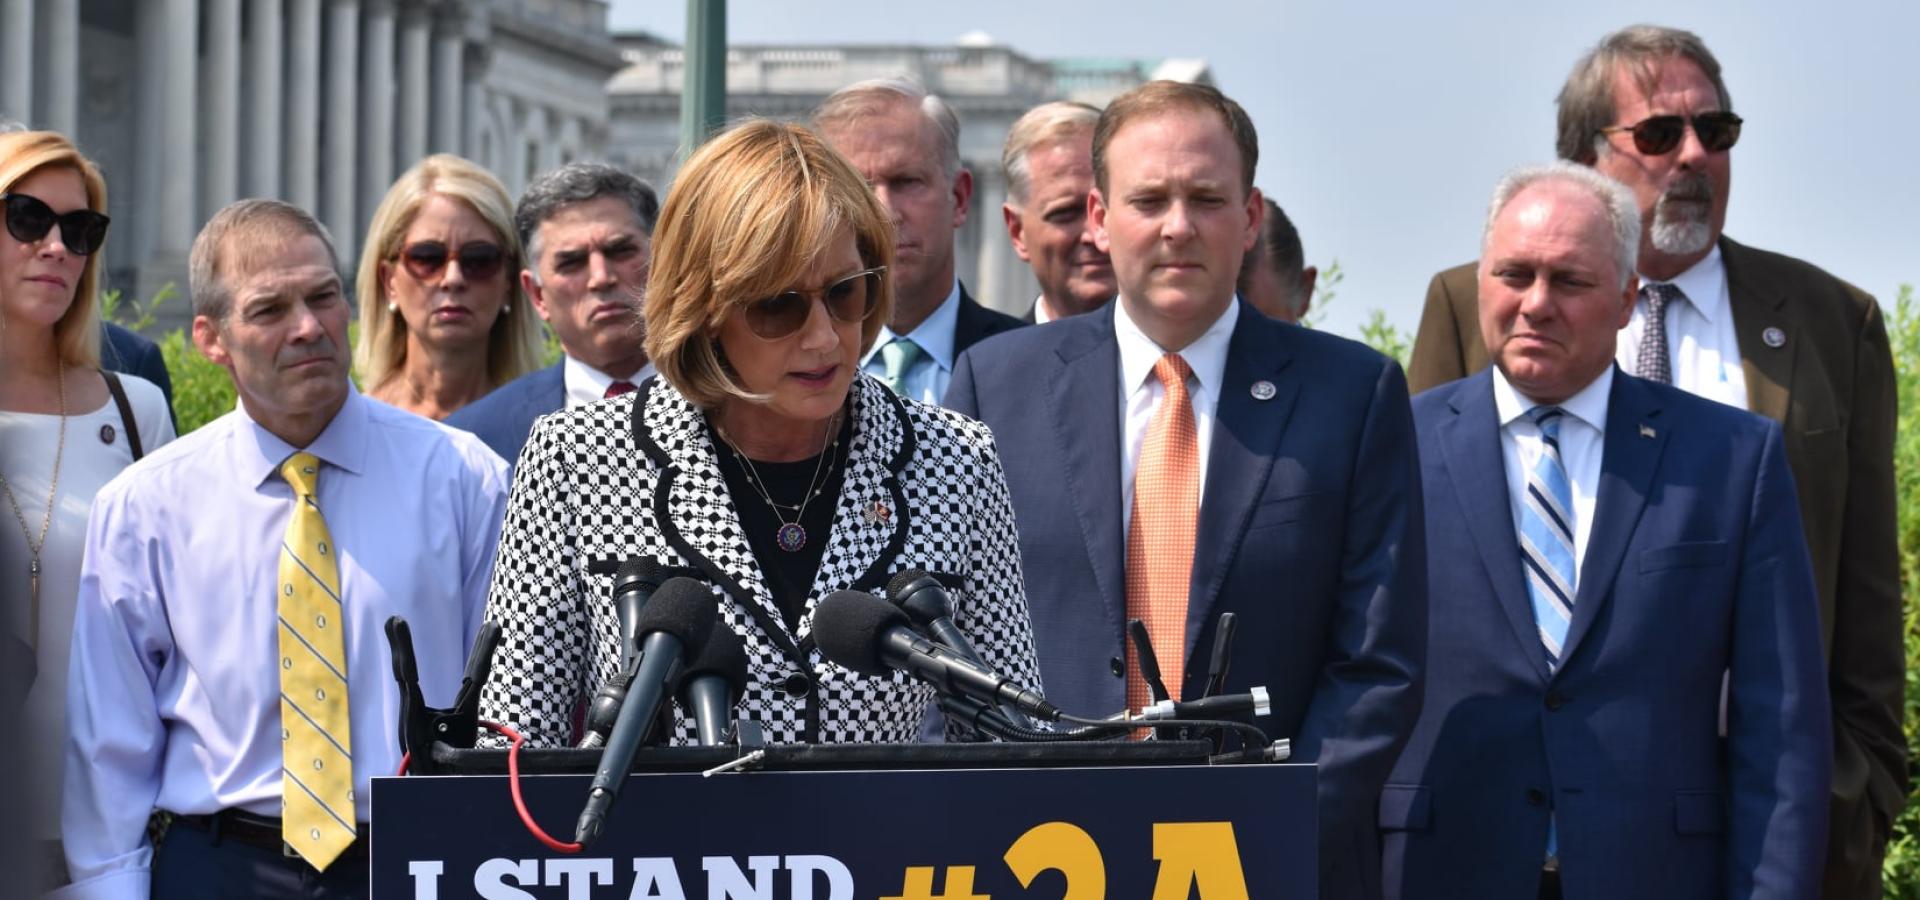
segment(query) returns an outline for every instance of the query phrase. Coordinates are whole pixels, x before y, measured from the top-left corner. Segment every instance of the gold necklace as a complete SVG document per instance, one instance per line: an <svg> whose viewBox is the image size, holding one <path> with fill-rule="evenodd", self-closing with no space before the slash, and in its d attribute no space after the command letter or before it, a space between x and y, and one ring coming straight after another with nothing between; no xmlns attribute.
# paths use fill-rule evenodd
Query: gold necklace
<svg viewBox="0 0 1920 900"><path fill-rule="evenodd" d="M719 425L715 423L715 431L745 468L749 483L772 510L781 524L775 534L776 545L785 552L797 552L806 546L807 534L801 522L806 506L825 486L820 476L823 468L831 475L831 468L826 466L830 450L838 450L838 412L829 422L825 438L806 492L798 505L776 503L771 497L751 459L743 453ZM781 509L795 509L795 518L789 522L785 517Z"/></svg>
<svg viewBox="0 0 1920 900"><path fill-rule="evenodd" d="M37 644L40 615L39 591L41 568L41 556L48 535L57 497L58 479L63 457L68 413L64 383L64 365L56 373L60 420L58 439L46 509L36 542L22 509L3 473L0 473L0 492L4 493L19 523L30 554L29 570L30 584L30 641Z"/></svg>

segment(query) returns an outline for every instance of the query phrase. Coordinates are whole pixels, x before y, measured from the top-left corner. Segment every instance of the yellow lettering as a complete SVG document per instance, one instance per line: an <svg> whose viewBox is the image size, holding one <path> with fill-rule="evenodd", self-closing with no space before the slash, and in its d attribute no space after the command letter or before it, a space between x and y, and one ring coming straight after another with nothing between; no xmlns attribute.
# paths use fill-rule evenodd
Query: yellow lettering
<svg viewBox="0 0 1920 900"><path fill-rule="evenodd" d="M1153 856L1161 864L1152 900L1187 900L1192 886L1197 883L1201 900L1248 900L1248 892L1231 822L1199 822L1195 823L1158 823L1154 825Z"/></svg>
<svg viewBox="0 0 1920 900"><path fill-rule="evenodd" d="M1004 860L1023 887L1028 887L1042 871L1059 870L1065 876L1066 888L1061 900L1105 900L1106 872L1100 850L1088 833L1077 826L1064 822L1050 822L1034 827L1020 837L1007 851Z"/></svg>

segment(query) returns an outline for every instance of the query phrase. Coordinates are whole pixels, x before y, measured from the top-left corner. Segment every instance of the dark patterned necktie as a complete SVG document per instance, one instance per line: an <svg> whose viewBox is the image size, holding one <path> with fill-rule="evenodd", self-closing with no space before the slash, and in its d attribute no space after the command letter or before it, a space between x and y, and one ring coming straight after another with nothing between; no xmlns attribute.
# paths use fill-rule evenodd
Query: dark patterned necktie
<svg viewBox="0 0 1920 900"><path fill-rule="evenodd" d="M1645 285L1640 289L1640 297L1646 305L1646 314L1638 350L1635 374L1642 378L1665 384L1672 384L1671 365L1665 318L1668 308L1673 301L1684 299L1685 295L1674 284L1654 283Z"/></svg>

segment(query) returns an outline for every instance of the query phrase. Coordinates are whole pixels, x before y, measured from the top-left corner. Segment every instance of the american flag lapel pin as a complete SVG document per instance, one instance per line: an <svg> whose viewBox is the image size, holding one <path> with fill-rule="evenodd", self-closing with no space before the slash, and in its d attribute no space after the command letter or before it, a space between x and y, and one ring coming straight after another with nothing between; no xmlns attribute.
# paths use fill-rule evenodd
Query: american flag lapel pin
<svg viewBox="0 0 1920 900"><path fill-rule="evenodd" d="M1658 437L1654 428L1647 424L1642 423L1638 426L1639 434L1642 438L1652 439Z"/></svg>

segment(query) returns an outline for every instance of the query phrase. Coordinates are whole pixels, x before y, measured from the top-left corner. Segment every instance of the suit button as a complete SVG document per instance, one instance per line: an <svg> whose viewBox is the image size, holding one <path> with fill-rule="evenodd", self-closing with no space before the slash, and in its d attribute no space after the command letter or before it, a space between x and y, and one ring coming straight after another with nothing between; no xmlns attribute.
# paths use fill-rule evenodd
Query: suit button
<svg viewBox="0 0 1920 900"><path fill-rule="evenodd" d="M1540 790L1536 788L1529 788L1526 792L1526 800L1529 805L1535 807L1540 807L1544 805L1546 799L1544 793Z"/></svg>
<svg viewBox="0 0 1920 900"><path fill-rule="evenodd" d="M812 689L811 681L805 675L794 672L781 681L780 690L791 697L796 699L805 697Z"/></svg>
<svg viewBox="0 0 1920 900"><path fill-rule="evenodd" d="M1567 704L1569 698L1557 691L1550 691L1546 698L1545 705L1549 711L1557 711Z"/></svg>
<svg viewBox="0 0 1920 900"><path fill-rule="evenodd" d="M1125 673L1125 664L1122 657L1116 656L1110 659L1110 671L1116 677L1124 677Z"/></svg>

